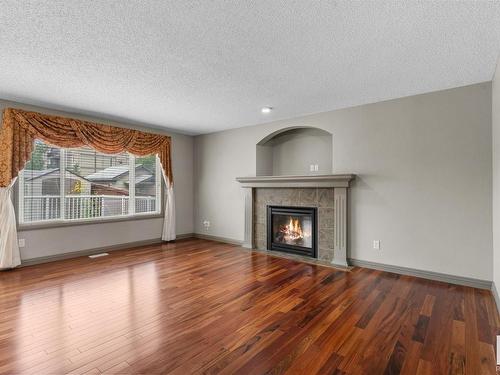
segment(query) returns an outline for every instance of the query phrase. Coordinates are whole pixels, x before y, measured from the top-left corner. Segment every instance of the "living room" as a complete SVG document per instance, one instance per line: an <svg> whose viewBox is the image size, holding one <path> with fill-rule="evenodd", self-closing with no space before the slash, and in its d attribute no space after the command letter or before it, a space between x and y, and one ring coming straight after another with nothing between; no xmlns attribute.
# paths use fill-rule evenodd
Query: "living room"
<svg viewBox="0 0 500 375"><path fill-rule="evenodd" d="M132 373L445 374L496 374L500 315L500 5L497 1L319 2L295 1L42 2L4 1L0 8L0 38L4 51L0 59L0 374Z"/></svg>

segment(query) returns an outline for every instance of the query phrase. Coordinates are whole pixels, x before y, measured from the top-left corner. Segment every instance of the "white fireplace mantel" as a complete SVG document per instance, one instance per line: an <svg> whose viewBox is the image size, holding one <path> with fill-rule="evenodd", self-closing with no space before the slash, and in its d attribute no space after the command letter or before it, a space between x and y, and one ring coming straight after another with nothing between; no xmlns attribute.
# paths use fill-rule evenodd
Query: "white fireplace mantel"
<svg viewBox="0 0 500 375"><path fill-rule="evenodd" d="M235 179L242 184L242 187L251 188L257 188L255 187L266 188L293 187L299 188L316 187L342 187L347 188L352 180L355 178L355 174L333 174L331 175L318 175L296 176L268 176L246 177L239 177Z"/></svg>
<svg viewBox="0 0 500 375"><path fill-rule="evenodd" d="M253 232L254 192L256 188L334 188L334 195L334 258L331 263L334 265L342 267L348 267L347 258L347 213L348 209L347 202L347 192L351 182L355 178L355 174L333 174L331 175L284 176L272 176L238 177L236 179L245 190L245 238L243 246L249 248L254 248L253 237Z"/></svg>

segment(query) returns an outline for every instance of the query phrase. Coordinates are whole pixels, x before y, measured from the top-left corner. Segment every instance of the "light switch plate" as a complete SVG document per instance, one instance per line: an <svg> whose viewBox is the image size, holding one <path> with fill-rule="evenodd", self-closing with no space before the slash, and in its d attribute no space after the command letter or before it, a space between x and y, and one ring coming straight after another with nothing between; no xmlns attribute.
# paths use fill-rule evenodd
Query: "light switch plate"
<svg viewBox="0 0 500 375"><path fill-rule="evenodd" d="M374 240L373 243L373 249L378 250L380 249L380 240Z"/></svg>

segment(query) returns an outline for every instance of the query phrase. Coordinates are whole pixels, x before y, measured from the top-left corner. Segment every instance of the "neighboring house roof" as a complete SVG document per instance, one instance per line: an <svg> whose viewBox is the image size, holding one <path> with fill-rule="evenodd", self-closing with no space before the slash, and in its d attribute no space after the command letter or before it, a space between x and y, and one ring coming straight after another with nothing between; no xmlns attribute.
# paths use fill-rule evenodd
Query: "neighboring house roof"
<svg viewBox="0 0 500 375"><path fill-rule="evenodd" d="M52 173L56 171L59 171L59 168L52 168L54 169L36 170L24 170L23 172L23 176L25 180L26 181L33 180L38 178Z"/></svg>
<svg viewBox="0 0 500 375"><path fill-rule="evenodd" d="M116 166L110 167L89 175L86 178L91 181L113 181L115 180L124 174L129 172L129 165L120 165Z"/></svg>
<svg viewBox="0 0 500 375"><path fill-rule="evenodd" d="M39 178L51 175L52 174L59 171L59 168L51 168L53 169L37 170L26 170L26 168L23 172L23 176L26 182L27 181L32 181ZM77 177L81 179L86 180L85 178L69 170L66 170L66 172Z"/></svg>
<svg viewBox="0 0 500 375"><path fill-rule="evenodd" d="M110 182L115 181L124 175L129 173L129 165L120 165L118 166L112 166L87 176L86 177L89 181ZM150 173L145 175L136 176L135 180L137 184L144 182L154 176L147 168L140 164L136 166L136 172L138 169L142 169Z"/></svg>
<svg viewBox="0 0 500 375"><path fill-rule="evenodd" d="M151 174L147 175L137 176L135 178L135 183L136 185L147 182L154 182L154 176Z"/></svg>

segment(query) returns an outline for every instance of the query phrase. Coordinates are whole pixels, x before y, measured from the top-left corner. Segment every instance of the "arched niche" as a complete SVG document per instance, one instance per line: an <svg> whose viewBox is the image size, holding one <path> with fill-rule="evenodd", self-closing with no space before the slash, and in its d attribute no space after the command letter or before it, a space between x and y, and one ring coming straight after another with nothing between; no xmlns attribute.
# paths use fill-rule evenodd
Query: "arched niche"
<svg viewBox="0 0 500 375"><path fill-rule="evenodd" d="M311 174L332 174L333 145L332 134L322 129L311 127L293 127L279 130L267 136L256 145L256 176L263 176L307 175ZM311 171L311 165L317 165L319 170Z"/></svg>

